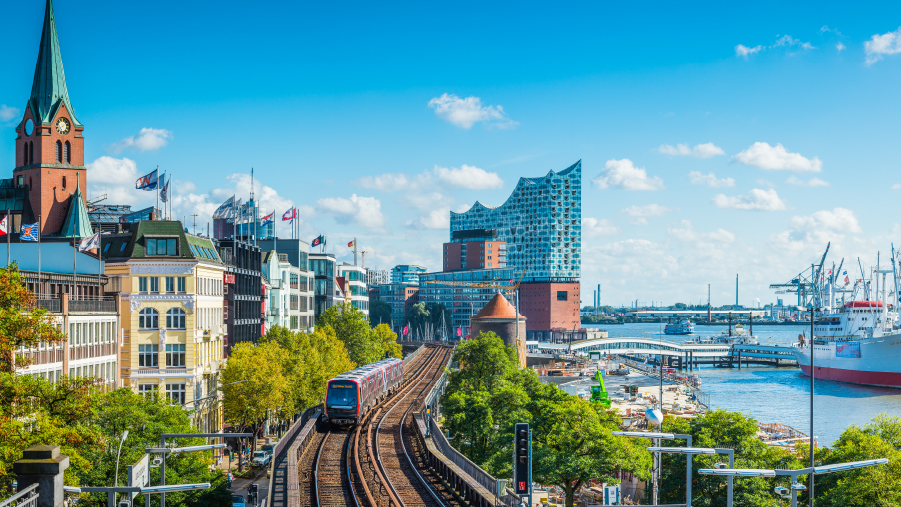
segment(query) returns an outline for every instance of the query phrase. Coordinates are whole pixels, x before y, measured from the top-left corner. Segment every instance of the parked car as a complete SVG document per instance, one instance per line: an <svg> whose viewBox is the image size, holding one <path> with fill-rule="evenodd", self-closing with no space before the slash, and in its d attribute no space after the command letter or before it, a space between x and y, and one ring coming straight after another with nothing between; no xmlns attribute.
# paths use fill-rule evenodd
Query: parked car
<svg viewBox="0 0 901 507"><path fill-rule="evenodd" d="M276 446L277 442L273 442L270 444L266 444L262 445L260 450L268 452L270 455L273 454L274 448Z"/></svg>
<svg viewBox="0 0 901 507"><path fill-rule="evenodd" d="M260 468L268 466L271 460L271 454L263 450L254 452L252 460L252 465Z"/></svg>
<svg viewBox="0 0 901 507"><path fill-rule="evenodd" d="M232 507L246 507L246 503L244 497L237 495L232 495Z"/></svg>

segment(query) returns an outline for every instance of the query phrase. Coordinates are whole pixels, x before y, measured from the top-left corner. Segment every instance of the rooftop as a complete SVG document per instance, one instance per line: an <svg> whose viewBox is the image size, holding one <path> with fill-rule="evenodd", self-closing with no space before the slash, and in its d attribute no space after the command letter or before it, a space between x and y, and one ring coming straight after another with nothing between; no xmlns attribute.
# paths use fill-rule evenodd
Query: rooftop
<svg viewBox="0 0 901 507"><path fill-rule="evenodd" d="M512 304L499 292L482 308L482 310L472 319L503 319L516 320L516 310ZM526 316L520 315L519 318L525 320Z"/></svg>

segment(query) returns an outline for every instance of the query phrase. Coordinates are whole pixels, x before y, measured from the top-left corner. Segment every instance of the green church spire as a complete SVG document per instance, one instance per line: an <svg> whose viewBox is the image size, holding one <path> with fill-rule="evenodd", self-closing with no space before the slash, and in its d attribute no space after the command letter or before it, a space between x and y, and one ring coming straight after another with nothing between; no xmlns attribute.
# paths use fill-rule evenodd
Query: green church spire
<svg viewBox="0 0 901 507"><path fill-rule="evenodd" d="M31 95L28 103L37 122L48 123L52 121L61 103L65 104L73 124L82 126L77 120L68 95L54 15L52 0L47 0L42 33Z"/></svg>
<svg viewBox="0 0 901 507"><path fill-rule="evenodd" d="M76 189L75 193L71 195L69 208L65 223L59 235L60 237L69 238L84 238L93 235L92 228L79 182L76 179Z"/></svg>

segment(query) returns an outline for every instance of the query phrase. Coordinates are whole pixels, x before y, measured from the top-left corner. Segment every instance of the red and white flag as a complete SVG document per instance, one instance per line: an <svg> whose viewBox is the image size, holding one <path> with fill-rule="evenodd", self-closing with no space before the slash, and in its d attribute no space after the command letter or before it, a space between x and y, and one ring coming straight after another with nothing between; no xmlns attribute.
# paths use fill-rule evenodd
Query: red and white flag
<svg viewBox="0 0 901 507"><path fill-rule="evenodd" d="M7 213L6 217L5 215L1 221L0 219L0 236L6 235L8 232L8 219L9 215Z"/></svg>
<svg viewBox="0 0 901 507"><path fill-rule="evenodd" d="M291 220L295 218L296 216L296 209L293 207L287 211L283 214L282 220L285 221Z"/></svg>

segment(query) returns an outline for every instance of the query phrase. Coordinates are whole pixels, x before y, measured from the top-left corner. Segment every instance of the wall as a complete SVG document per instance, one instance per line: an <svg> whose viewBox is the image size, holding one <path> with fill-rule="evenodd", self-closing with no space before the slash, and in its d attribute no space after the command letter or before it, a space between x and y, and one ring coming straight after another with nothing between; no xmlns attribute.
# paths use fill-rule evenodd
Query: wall
<svg viewBox="0 0 901 507"><path fill-rule="evenodd" d="M554 328L560 328L571 329L580 327L580 284L576 282L555 283L547 282L545 283L523 283L520 288L520 312L527 317L527 327L531 341L533 331L549 331ZM557 291L564 291L568 294L566 301L557 301Z"/></svg>

